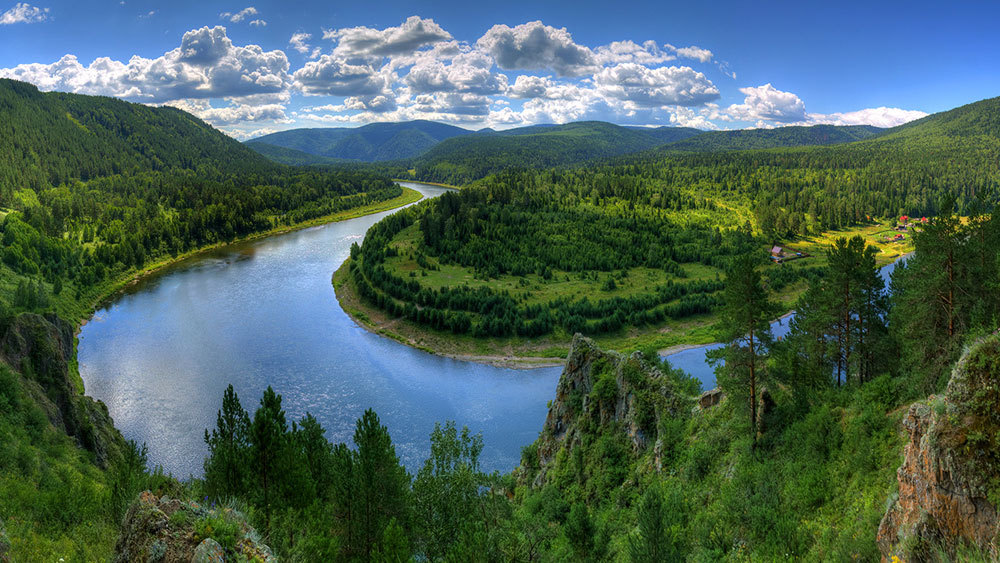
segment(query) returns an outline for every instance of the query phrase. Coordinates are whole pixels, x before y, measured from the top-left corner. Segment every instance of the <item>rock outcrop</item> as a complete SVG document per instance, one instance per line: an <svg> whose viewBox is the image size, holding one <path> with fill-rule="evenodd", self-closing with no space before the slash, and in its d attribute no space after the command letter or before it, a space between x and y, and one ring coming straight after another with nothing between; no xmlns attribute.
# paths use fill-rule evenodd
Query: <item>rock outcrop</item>
<svg viewBox="0 0 1000 563"><path fill-rule="evenodd" d="M892 500L879 526L877 541L884 560L933 561L942 554L947 558L953 557L957 549L965 549L994 560L998 557L999 524L997 504L1000 499L1000 337L994 335L972 346L955 366L945 395L911 405L902 423L911 438L904 451L904 461L897 473L899 488L898 497Z"/></svg>
<svg viewBox="0 0 1000 563"><path fill-rule="evenodd" d="M719 388L715 388L704 392L697 398L697 408L704 410L719 404L725 397L725 393Z"/></svg>
<svg viewBox="0 0 1000 563"><path fill-rule="evenodd" d="M575 448L585 447L585 432L617 432L627 443L633 456L639 455L656 442L660 417L676 417L689 415L694 398L682 396L676 389L674 382L637 352L627 356L611 351L600 350L591 339L576 334L539 439L528 452L535 459L525 459L518 473L522 476L533 473L532 485L540 486L546 482L547 473L562 449L570 456Z"/></svg>
<svg viewBox="0 0 1000 563"><path fill-rule="evenodd" d="M193 502L158 497L145 490L130 507L123 520L119 537L115 547L115 563L174 563L245 561L271 562L276 560L267 546L260 542L259 536L240 513L229 508L208 508Z"/></svg>
<svg viewBox="0 0 1000 563"><path fill-rule="evenodd" d="M79 445L93 452L99 466L104 467L121 451L124 441L112 421L104 404L82 395L78 389L75 371L71 371L74 338L72 326L54 314L42 315L27 313L16 316L0 338L0 359L22 375L26 389L40 405L53 425L75 439Z"/></svg>

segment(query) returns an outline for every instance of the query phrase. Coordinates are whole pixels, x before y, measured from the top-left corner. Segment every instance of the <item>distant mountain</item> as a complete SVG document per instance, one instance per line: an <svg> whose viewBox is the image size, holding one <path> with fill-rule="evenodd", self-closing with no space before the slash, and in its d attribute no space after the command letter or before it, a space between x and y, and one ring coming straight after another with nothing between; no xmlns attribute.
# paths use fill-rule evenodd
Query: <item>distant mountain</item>
<svg viewBox="0 0 1000 563"><path fill-rule="evenodd" d="M87 180L99 177L137 172L180 168L191 169L207 166L222 172L258 172L275 170L276 165L190 114L171 107L151 107L110 98L52 92L44 93L31 84L0 78L0 194L7 188L35 187L47 184L58 185L73 179Z"/></svg>
<svg viewBox="0 0 1000 563"><path fill-rule="evenodd" d="M625 127L603 122L590 121L556 125L539 125L496 132L484 131L443 141L415 160L417 178L447 183L462 184L508 168L542 168L573 164L592 159L624 155L649 149L666 143L700 134L698 129L665 127L657 128Z"/></svg>
<svg viewBox="0 0 1000 563"><path fill-rule="evenodd" d="M713 152L718 151L765 149L770 148L842 144L872 138L884 134L887 130L867 125L849 126L817 125L813 126L793 126L770 129L755 129L703 132L698 135L671 143L662 149L666 150L697 151Z"/></svg>
<svg viewBox="0 0 1000 563"><path fill-rule="evenodd" d="M471 134L469 130L445 124L421 120L407 122L391 123L375 123L356 128L327 128L297 129L275 133L247 141L247 145L261 152L268 151L271 156L281 153L259 145L271 145L329 158L372 162L413 158L423 153L443 140L457 136Z"/></svg>

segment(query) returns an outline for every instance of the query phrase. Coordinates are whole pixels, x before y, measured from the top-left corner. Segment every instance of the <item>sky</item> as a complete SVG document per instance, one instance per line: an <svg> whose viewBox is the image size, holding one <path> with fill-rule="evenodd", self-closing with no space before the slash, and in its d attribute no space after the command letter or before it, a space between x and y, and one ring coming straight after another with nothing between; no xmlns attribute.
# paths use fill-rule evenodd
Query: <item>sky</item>
<svg viewBox="0 0 1000 563"><path fill-rule="evenodd" d="M180 107L239 139L300 127L352 127L372 122L426 119L477 129L601 119L619 124L724 129L820 124L893 126L933 113L1000 94L1000 1L939 2L690 2L615 2L582 0L550 2L291 1L189 2L47 0L7 3L0 0L0 76L31 82L43 90L113 96L135 102Z"/></svg>

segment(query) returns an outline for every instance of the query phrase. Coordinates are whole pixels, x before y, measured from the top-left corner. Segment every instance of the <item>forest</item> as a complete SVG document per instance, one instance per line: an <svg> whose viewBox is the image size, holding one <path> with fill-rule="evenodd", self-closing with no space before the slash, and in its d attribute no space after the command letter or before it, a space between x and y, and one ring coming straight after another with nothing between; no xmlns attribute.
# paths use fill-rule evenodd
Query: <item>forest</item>
<svg viewBox="0 0 1000 563"><path fill-rule="evenodd" d="M143 267L199 249L401 196L401 188L384 177L362 170L307 170L274 164L189 115L171 108L153 108L106 98L39 92L32 85L6 80L0 81L0 107L7 118L0 127L0 225L3 292L0 301L4 316L18 312L46 310L52 303L62 315L77 316L120 278Z"/></svg>
<svg viewBox="0 0 1000 563"><path fill-rule="evenodd" d="M813 560L878 560L875 535L896 470L900 448L899 407L943 389L962 347L990 337L1000 313L1000 293L988 289L1000 282L1000 264L989 250L1000 243L1000 222L985 211L962 223L948 199L940 203L942 211L916 238L917 252L897 269L888 286L880 276L871 251L860 237L838 239L828 249L828 264L800 300L789 338L777 342L768 327L776 308L760 274L767 260L758 249L746 248L727 262L716 337L728 345L714 353L719 384L728 399L713 409L692 408L699 383L660 360L653 350L623 360L617 381L606 356L593 364L595 383L586 398L567 398L583 443L565 442L547 463L538 451L555 439L544 430L538 442L524 447L521 466L509 474L485 474L477 465L483 439L446 421L429 435L430 455L414 475L398 459L388 430L371 410L358 420L352 444L330 444L313 416L287 421L280 395L268 388L256 407L245 408L231 386L225 393L215 427L206 431L205 478L186 483L190 495L228 502L251 517L280 556L291 560L374 561L633 561L798 559ZM662 446L632 447L625 422L601 415L603 405L628 391L637 395L637 424ZM984 557L976 546L933 542L910 547L928 560ZM981 465L1000 483L1000 460L991 452ZM134 486L164 486L162 477L142 474ZM981 436L986 453L999 450L995 433Z"/></svg>
<svg viewBox="0 0 1000 563"><path fill-rule="evenodd" d="M387 429L371 409L358 420L351 443L331 443L314 416L289 421L278 389L242 399L227 389L213 428L205 429L204 477L181 480L149 467L146 447L121 439L103 406L85 399L75 364L73 326L105 294L145 269L188 252L397 197L402 191L386 177L398 164L304 168L277 165L183 112L94 97L41 93L31 85L0 80L0 175L0 559L111 560L123 517L143 489L224 511L181 511L167 524L185 523L237 560L244 517L279 558L294 561L428 561L875 560L881 556L876 535L895 486L906 436L900 429L909 404L937 394L927 408L946 418L976 421L955 451L981 475L988 500L1000 498L1000 423L995 414L996 333L1000 310L1000 222L992 216L1000 182L1000 100L989 100L930 117L863 141L830 146L723 152L682 152L665 148L614 157L616 148L576 156L603 160L571 165L540 154L529 162L483 160L474 150L466 160L415 173L469 186L387 217L351 250L350 275L364 299L387 313L455 337L611 335L712 315L711 338L726 345L712 355L723 400L710 409L698 405L699 382L661 361L656 349L624 349L594 361L590 386L553 399L574 439L561 442L551 425L523 449L520 467L508 474L486 474L479 465L482 437L445 420L429 435L428 460L414 472L402 466ZM815 266L774 267L764 251L773 242L903 214L930 219L912 234L916 252L899 265L888 284L878 275L877 257L861 238L835 238ZM913 560L987 560L989 547L918 536L902 547ZM802 286L789 336L779 340L769 333L779 294L788 283ZM940 395L961 370L971 370L982 386L956 411ZM546 293L546 282L584 283L587 295ZM609 414L628 393L635 415L626 422ZM463 284L446 281L457 270L469 276ZM573 139L544 146L572 149Z"/></svg>

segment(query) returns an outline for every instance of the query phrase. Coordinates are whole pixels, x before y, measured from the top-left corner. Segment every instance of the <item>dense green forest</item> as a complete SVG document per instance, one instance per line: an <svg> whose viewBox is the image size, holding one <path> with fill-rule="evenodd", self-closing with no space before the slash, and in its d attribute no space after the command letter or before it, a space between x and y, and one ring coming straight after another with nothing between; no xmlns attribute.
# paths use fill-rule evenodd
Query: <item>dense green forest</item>
<svg viewBox="0 0 1000 563"><path fill-rule="evenodd" d="M27 84L0 80L0 488L0 556L17 560L110 560L122 517L140 490L224 505L245 514L280 558L295 561L437 561L874 560L880 556L875 533L893 495L904 437L898 430L908 404L944 390L964 349L970 351L954 373L978 376L961 416L938 397L932 409L971 424L954 459L973 464L989 499L998 499L1000 478L995 410L996 331L1000 317L1000 222L991 215L1000 186L1000 99L987 100L896 128L870 140L831 146L724 152L633 151L634 129L620 128L596 143L587 135L601 124L539 128L508 135L483 132L483 147L417 170L417 176L474 185L393 215L377 224L351 253L350 275L364 298L384 311L449 335L471 338L636 332L713 313L712 338L727 344L712 356L724 400L711 407L697 404L698 382L663 363L652 349L629 355L603 353L578 338L573 350L587 374L553 398L551 419L512 474L484 474L478 463L482 439L445 421L430 436L429 458L413 476L399 463L388 430L370 410L358 421L352 444L331 444L315 417L287 420L280 393L270 389L254 403L226 391L215 427L206 430L205 478L181 482L148 467L145 447L121 439L103 406L81 395L71 324L90 311L95 300L146 268L193 250L397 197L401 190L380 173L403 166L297 168L276 164L183 112L91 97L39 92ZM916 251L884 285L872 250L859 238L836 240L813 266L772 266L763 250L776 241L901 214L932 217L912 234ZM901 546L909 560L988 556L947 537L927 536ZM783 289L792 283L803 287L789 337L776 341L767 328ZM206 516L194 524L200 537L214 537L233 559L237 528ZM563 296L545 293L548 282L568 284ZM539 154L497 152L512 146L535 148ZM470 277L461 284L446 277L459 270Z"/></svg>
<svg viewBox="0 0 1000 563"><path fill-rule="evenodd" d="M421 120L397 123L375 123L355 128L333 128L299 129L268 134L247 142L248 146L270 157L277 156L283 158L288 155L279 153L272 147L282 147L321 157L336 159L365 161L369 162L408 159L418 156L445 139L457 136L471 134L468 130L449 125ZM317 159L317 163L324 159Z"/></svg>
<svg viewBox="0 0 1000 563"><path fill-rule="evenodd" d="M0 330L0 423L0 558L28 561L53 559L53 554L80 561L109 560L121 517L131 498L122 497L126 468L139 465L108 417L106 408L83 396L76 365L73 329L100 299L148 267L204 247L400 197L401 187L371 172L354 170L303 170L275 164L190 115L171 108L154 108L108 98L40 92L32 85L0 79Z"/></svg>
<svg viewBox="0 0 1000 563"><path fill-rule="evenodd" d="M763 149L783 147L818 145L832 145L868 139L882 134L885 130L871 126L846 126L816 125L814 126L792 126L769 129L757 129L726 131L709 131L687 139L671 143L666 148L670 150L699 151L717 151Z"/></svg>
<svg viewBox="0 0 1000 563"><path fill-rule="evenodd" d="M226 392L216 427L204 435L211 451L203 479L189 484L193 494L237 499L282 556L292 560L473 561L877 560L875 535L893 487L902 444L897 429L904 406L944 387L964 342L981 352L976 361L996 365L995 347L974 344L995 330L1000 308L1000 293L986 289L1000 283L1000 264L990 252L1000 241L1000 222L985 212L962 224L945 199L941 214L916 236L917 250L886 286L863 239L840 239L828 248L828 263L801 299L789 338L774 341L767 326L775 311L761 274L766 260L762 251L748 247L727 261L717 337L728 345L717 352L717 376L725 399L716 406L694 406L699 383L660 360L653 350L631 357L605 353L578 339L555 401L539 440L523 449L521 466L510 475L484 474L477 465L483 439L447 422L430 434L430 456L414 476L401 466L387 430L370 410L358 421L352 444L330 444L313 416L289 422L278 394L268 388L257 406L246 410L231 388ZM983 558L977 547L932 537L904 547L908 559ZM979 465L1000 481L1000 465L992 454ZM996 436L982 435L987 452L996 452Z"/></svg>
<svg viewBox="0 0 1000 563"><path fill-rule="evenodd" d="M43 94L27 84L6 80L0 82L0 109L5 117L0 138L0 194L3 277L0 304L11 311L45 310L51 302L62 315L77 315L110 283L146 265L202 247L317 218L401 195L399 186L369 172L345 170L306 171L275 164L187 114L171 108L153 108L112 99L53 93Z"/></svg>
<svg viewBox="0 0 1000 563"><path fill-rule="evenodd" d="M416 178L429 181L461 185L486 176L512 168L535 168L542 169L571 164L576 164L590 160L634 153L697 134L699 130L687 128L662 128L656 129L628 128L602 122L578 122L555 126L536 126L496 133L456 137L439 143L414 161L413 166L416 170Z"/></svg>

